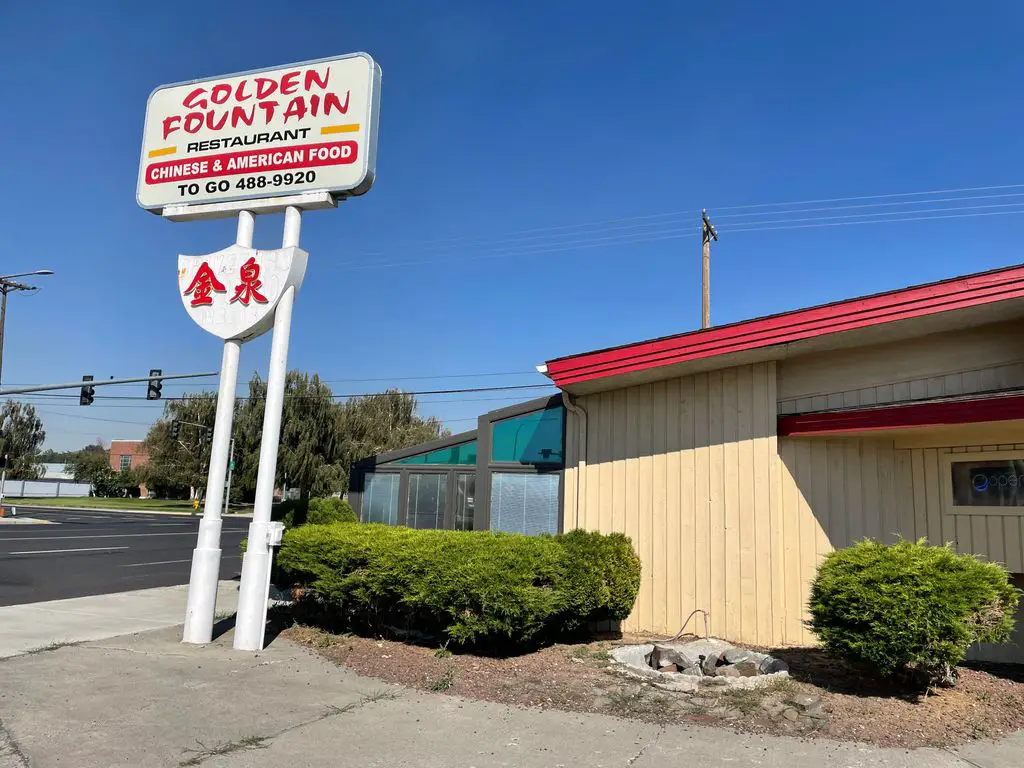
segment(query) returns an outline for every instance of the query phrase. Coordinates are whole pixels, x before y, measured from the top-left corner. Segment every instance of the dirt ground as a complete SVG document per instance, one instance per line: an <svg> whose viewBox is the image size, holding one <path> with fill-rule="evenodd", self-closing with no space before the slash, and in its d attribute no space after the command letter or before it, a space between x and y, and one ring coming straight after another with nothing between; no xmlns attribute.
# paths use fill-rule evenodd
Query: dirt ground
<svg viewBox="0 0 1024 768"><path fill-rule="evenodd" d="M557 645L519 656L502 658L450 653L445 649L346 634L336 635L314 628L295 625L282 635L357 673L414 688L519 706L602 713L665 724L690 722L755 732L799 735L900 747L949 746L980 738L996 738L1024 728L1024 667L961 668L957 686L916 696L868 679L815 649L791 649L772 652L790 663L792 677L766 689L689 695L667 692L621 676L610 667L608 653L616 645L644 641L640 637L567 645ZM792 698L801 693L819 697L824 714L813 719L793 717Z"/></svg>

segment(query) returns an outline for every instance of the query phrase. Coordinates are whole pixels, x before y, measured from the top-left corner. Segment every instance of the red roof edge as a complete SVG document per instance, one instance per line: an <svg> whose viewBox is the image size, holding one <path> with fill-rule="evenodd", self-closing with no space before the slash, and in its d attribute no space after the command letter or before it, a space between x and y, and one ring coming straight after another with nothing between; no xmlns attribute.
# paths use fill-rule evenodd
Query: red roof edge
<svg viewBox="0 0 1024 768"><path fill-rule="evenodd" d="M735 323L554 359L547 362L547 372L558 387L662 366L811 339L830 334L1024 297L1024 264L782 313Z"/></svg>
<svg viewBox="0 0 1024 768"><path fill-rule="evenodd" d="M778 436L808 436L860 431L885 430L1012 420L1024 418L1024 395L1018 394L949 401L928 402L853 410L788 415L778 417Z"/></svg>

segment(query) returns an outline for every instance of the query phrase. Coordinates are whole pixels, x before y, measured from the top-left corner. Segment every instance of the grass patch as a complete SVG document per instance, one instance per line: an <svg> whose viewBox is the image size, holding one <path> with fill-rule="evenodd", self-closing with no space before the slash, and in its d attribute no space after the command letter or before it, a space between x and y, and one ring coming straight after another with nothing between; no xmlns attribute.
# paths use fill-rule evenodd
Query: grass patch
<svg viewBox="0 0 1024 768"><path fill-rule="evenodd" d="M452 652L447 648L448 644L446 641L443 645L434 651L434 656L441 659L448 658L452 656Z"/></svg>
<svg viewBox="0 0 1024 768"><path fill-rule="evenodd" d="M89 497L30 498L4 497L4 505L20 507L45 507L107 509L142 511L179 511L202 513L202 501L198 510L193 510L193 501L150 499ZM242 507L232 508L233 512L251 511L251 505Z"/></svg>
<svg viewBox="0 0 1024 768"><path fill-rule="evenodd" d="M745 717L757 711L767 694L766 690L760 689L736 689L723 692L719 699L720 703L740 711Z"/></svg>
<svg viewBox="0 0 1024 768"><path fill-rule="evenodd" d="M451 664L446 670L442 676L437 680L429 684L428 689L434 692L444 692L449 690L454 686L456 673L455 665Z"/></svg>
<svg viewBox="0 0 1024 768"><path fill-rule="evenodd" d="M192 757L179 763L182 768L199 765L209 758L226 755L242 751L265 748L269 737L254 735L250 735L235 741L227 742L211 747L207 747L198 741L200 749L196 750L189 749L185 751L193 753Z"/></svg>
<svg viewBox="0 0 1024 768"><path fill-rule="evenodd" d="M606 695L608 702L608 713L624 718L638 718L646 708L642 689L635 692L619 691L609 691Z"/></svg>
<svg viewBox="0 0 1024 768"><path fill-rule="evenodd" d="M57 650L61 648L75 646L80 644L80 641L69 641L54 641L48 644L27 650L22 655L34 655L46 652Z"/></svg>

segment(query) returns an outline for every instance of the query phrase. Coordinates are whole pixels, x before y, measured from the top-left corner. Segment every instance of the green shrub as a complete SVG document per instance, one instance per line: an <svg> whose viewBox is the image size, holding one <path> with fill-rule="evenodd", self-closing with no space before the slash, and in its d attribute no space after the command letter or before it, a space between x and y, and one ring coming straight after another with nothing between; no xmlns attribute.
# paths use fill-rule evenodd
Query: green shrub
<svg viewBox="0 0 1024 768"><path fill-rule="evenodd" d="M963 659L969 646L975 642L1002 643L1009 639L1020 594L1010 585L1006 570L998 564L983 562L972 556L955 553L950 546L929 546L924 542L902 541L891 546L868 540L827 555L820 567L810 595L811 626L827 650L842 658L871 667L883 676L910 671L928 684L953 682L955 665Z"/></svg>
<svg viewBox="0 0 1024 768"><path fill-rule="evenodd" d="M286 530L308 524L323 525L337 523L358 522L358 518L347 501L334 497L282 501L273 507L271 517L284 523Z"/></svg>
<svg viewBox="0 0 1024 768"><path fill-rule="evenodd" d="M374 524L357 525L305 526L288 531L277 559L278 569L293 583L305 584L313 594L351 626L378 629L391 628L447 638L457 645L519 646L544 642L598 620L623 620L630 613L640 584L640 562L627 537L575 531L565 535L532 537L482 531L417 530Z"/></svg>

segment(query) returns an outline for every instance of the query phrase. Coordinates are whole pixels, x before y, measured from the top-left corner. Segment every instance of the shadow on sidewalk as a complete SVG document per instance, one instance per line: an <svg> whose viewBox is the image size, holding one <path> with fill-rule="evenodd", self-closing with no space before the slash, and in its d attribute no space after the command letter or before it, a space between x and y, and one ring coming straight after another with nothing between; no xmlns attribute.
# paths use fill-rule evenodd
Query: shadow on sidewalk
<svg viewBox="0 0 1024 768"><path fill-rule="evenodd" d="M232 631L236 625L236 613L219 620L214 624L212 634L212 640L215 641ZM265 628L264 641L264 648L268 648L286 627L284 624L278 621L268 620Z"/></svg>

